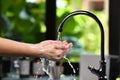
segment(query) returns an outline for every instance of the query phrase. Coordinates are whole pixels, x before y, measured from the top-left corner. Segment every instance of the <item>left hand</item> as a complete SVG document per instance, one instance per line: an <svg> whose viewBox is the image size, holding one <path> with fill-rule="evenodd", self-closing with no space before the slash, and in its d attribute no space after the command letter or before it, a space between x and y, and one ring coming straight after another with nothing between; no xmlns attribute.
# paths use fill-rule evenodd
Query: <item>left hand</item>
<svg viewBox="0 0 120 80"><path fill-rule="evenodd" d="M45 40L47 41L42 41L42 42L35 45L36 49L40 51L41 50L45 51L43 53L42 55L41 53L42 57L44 57L50 59L54 59L52 60L56 59L54 60L59 59L60 59L66 55L71 49L72 47L72 43L68 43L65 41L59 41L55 40L57 41L49 40Z"/></svg>

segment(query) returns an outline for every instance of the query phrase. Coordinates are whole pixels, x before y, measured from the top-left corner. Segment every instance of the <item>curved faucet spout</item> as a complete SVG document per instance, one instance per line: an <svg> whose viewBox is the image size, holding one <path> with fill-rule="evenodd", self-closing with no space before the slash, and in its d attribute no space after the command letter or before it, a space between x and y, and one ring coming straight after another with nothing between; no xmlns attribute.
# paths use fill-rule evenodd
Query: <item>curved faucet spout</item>
<svg viewBox="0 0 120 80"><path fill-rule="evenodd" d="M92 18L98 23L101 33L101 59L100 64L101 62L99 70L96 71L98 71L100 75L99 76L99 80L107 80L105 77L106 77L106 65L104 53L104 29L102 24L98 18L92 13L87 11L79 10L80 11L75 11L71 13L64 18L60 24L58 28L58 32L62 32L63 31L63 27L66 21L71 17L77 15L86 15ZM93 71L91 67L90 70L92 70ZM102 76L102 79L101 78Z"/></svg>

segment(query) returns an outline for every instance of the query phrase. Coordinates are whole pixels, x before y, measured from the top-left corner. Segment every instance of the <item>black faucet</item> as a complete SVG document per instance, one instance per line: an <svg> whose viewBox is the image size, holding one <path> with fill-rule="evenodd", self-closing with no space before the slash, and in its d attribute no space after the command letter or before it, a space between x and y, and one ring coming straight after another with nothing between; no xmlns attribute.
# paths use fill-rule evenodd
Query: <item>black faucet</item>
<svg viewBox="0 0 120 80"><path fill-rule="evenodd" d="M104 50L104 29L102 24L98 18L92 13L87 11L81 10L77 10L79 11L75 11L71 13L64 18L60 24L58 28L58 32L62 33L61 32L63 31L63 27L66 21L71 17L77 15L86 15L93 18L98 24L101 32L101 56L100 65L99 69L96 69L93 67L88 66L88 69L94 74L98 76L98 80L107 80L106 73L106 64Z"/></svg>

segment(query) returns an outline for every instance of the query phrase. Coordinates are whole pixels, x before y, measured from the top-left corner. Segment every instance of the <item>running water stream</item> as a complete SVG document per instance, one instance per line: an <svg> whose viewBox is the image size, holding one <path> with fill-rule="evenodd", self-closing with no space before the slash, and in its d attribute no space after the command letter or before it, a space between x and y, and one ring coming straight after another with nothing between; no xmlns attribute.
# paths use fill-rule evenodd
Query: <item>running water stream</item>
<svg viewBox="0 0 120 80"><path fill-rule="evenodd" d="M76 70L75 69L68 58L65 56L62 58L66 59L69 65L73 71L73 76L72 74L73 80L76 80L75 77ZM61 32L58 32L57 40L61 40Z"/></svg>
<svg viewBox="0 0 120 80"><path fill-rule="evenodd" d="M54 61L43 58L41 58L42 64L42 68L43 70L48 76L49 77L48 80L54 80L53 76L54 78L53 74L52 76L50 69L51 71L51 67L55 67L56 66L56 62ZM67 60L68 63L72 70L73 70L73 74L71 75L73 79L71 80L76 80L75 75L76 72L75 69L68 58L66 56L62 57L66 60ZM61 37L61 32L58 32L57 40L62 40L60 39ZM34 79L37 80L37 79L38 78ZM39 71L38 70L38 72L39 72Z"/></svg>

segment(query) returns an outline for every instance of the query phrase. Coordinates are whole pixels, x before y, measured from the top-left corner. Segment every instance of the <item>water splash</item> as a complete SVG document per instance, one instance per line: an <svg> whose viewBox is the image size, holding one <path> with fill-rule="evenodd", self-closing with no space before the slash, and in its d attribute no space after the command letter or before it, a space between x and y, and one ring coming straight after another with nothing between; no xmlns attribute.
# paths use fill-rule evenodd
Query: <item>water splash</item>
<svg viewBox="0 0 120 80"><path fill-rule="evenodd" d="M74 75L72 75L73 79L74 80L76 80L75 77L76 70L75 69L68 58L65 56L64 55L64 59L66 59L71 68L72 68L73 72Z"/></svg>
<svg viewBox="0 0 120 80"><path fill-rule="evenodd" d="M42 68L43 70L48 76L49 77L48 80L54 80L53 77L53 76L50 72L51 69L50 68L56 65L54 64L57 62L53 61L43 58L41 58L42 64ZM77 80L75 78L75 74L76 72L74 68L69 59L65 56L64 59L66 59L71 68L72 68L74 75L70 75L73 77L73 80ZM58 32L57 40L62 40L60 39L61 35L61 32ZM37 77L34 79L37 80L39 78Z"/></svg>
<svg viewBox="0 0 120 80"><path fill-rule="evenodd" d="M42 64L43 68L43 71L49 76L48 80L53 80L53 76L50 72L50 68L54 66L55 66L56 63L57 62L46 59L43 58L42 60L43 66ZM61 32L58 32L57 40L61 40L60 39ZM47 61L48 64L46 64Z"/></svg>
<svg viewBox="0 0 120 80"><path fill-rule="evenodd" d="M43 58L41 59L42 63L42 66L43 70L49 77L49 79L47 80L53 80L53 77L51 73L50 72L50 65L49 67L50 64L48 59Z"/></svg>
<svg viewBox="0 0 120 80"><path fill-rule="evenodd" d="M75 69L68 58L65 56L62 58L66 59L71 68L72 68L73 72L74 75L72 75L73 79L74 80L76 80L75 77L76 70ZM57 39L57 40L61 40L61 32L58 32Z"/></svg>

